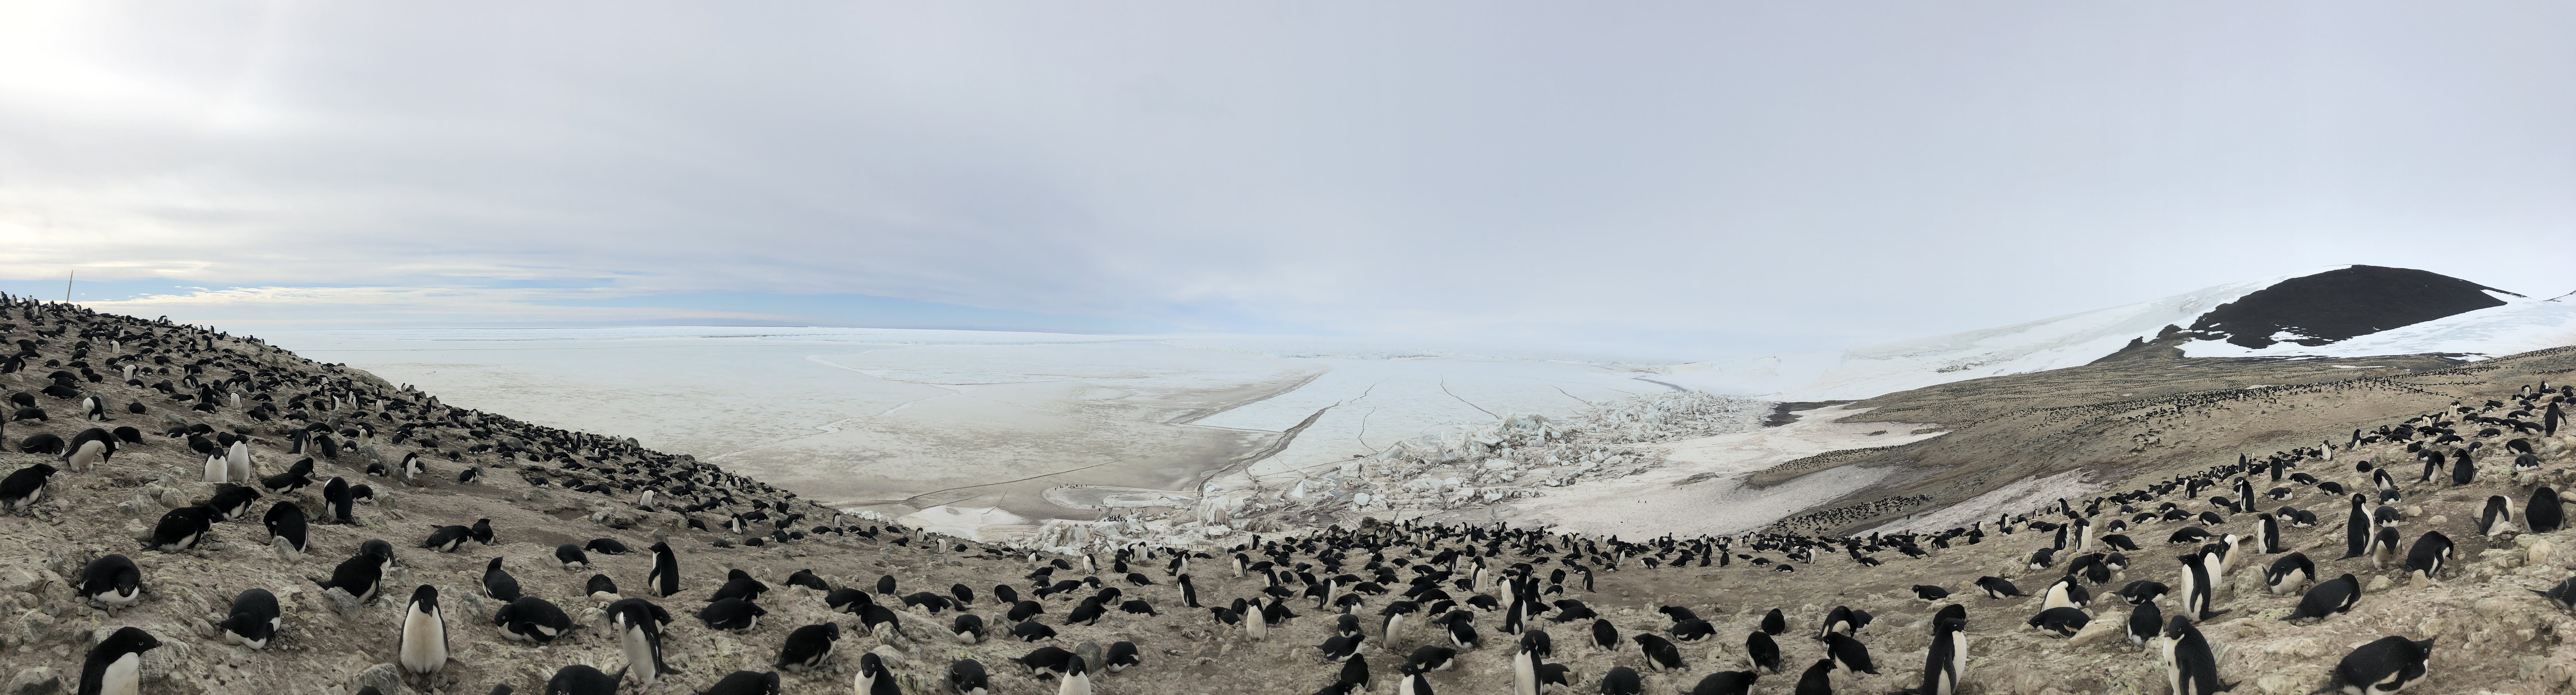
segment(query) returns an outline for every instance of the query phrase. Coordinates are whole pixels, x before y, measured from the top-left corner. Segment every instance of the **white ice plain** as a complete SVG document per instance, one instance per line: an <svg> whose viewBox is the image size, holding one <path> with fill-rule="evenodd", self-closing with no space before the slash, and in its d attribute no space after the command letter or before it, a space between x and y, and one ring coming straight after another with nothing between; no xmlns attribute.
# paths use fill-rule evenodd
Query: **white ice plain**
<svg viewBox="0 0 2576 695"><path fill-rule="evenodd" d="M645 328L324 330L271 332L262 337L315 359L343 363L441 395L444 402L553 426L634 437L661 451L690 454L793 489L828 505L865 508L946 528L1002 533L1037 519L1093 519L1103 501L1125 506L1153 503L1157 491L1193 492L1206 473L1248 462L1261 476L1316 469L1375 452L1399 440L1524 412L1561 416L1589 404L1669 389L1650 368L1599 358L1584 360L1423 352L1303 339L1105 336L993 332L818 328L652 327Z"/></svg>

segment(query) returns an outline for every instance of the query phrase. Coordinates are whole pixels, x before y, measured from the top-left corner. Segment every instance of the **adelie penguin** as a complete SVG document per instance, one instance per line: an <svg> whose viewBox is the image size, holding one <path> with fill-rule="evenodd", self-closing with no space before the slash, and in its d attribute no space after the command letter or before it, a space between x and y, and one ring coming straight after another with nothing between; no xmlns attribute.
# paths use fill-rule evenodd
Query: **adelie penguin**
<svg viewBox="0 0 2576 695"><path fill-rule="evenodd" d="M2207 641L2190 621L2181 616L2175 616L2168 624L2164 633L2164 662L2167 668L2170 691L2173 695L2204 695L2232 690L2238 683L2225 683L2219 680L2217 659Z"/></svg>
<svg viewBox="0 0 2576 695"><path fill-rule="evenodd" d="M176 509L166 512L155 527L144 549L168 552L184 551L196 547L210 530L216 513L213 509L201 506Z"/></svg>
<svg viewBox="0 0 2576 695"><path fill-rule="evenodd" d="M2080 609L2072 607L2054 607L2045 609L2030 619L2026 624L2033 629L2060 637L2071 637L2082 630L2090 621L2090 616Z"/></svg>
<svg viewBox="0 0 2576 695"><path fill-rule="evenodd" d="M767 614L766 610L750 601L739 598L725 598L711 602L698 613L698 617L707 628L740 632L748 632L756 628L760 617Z"/></svg>
<svg viewBox="0 0 2576 695"><path fill-rule="evenodd" d="M1827 657L1834 662L1836 673L1847 676L1853 673L1877 674L1865 644L1850 636L1836 633L1827 636Z"/></svg>
<svg viewBox="0 0 2576 695"><path fill-rule="evenodd" d="M782 680L777 673L737 670L724 677L704 691L700 692L696 695L779 695Z"/></svg>
<svg viewBox="0 0 2576 695"><path fill-rule="evenodd" d="M947 676L948 683L954 691L960 695L991 695L992 691L989 681L989 675L981 663L973 659L959 659L951 664ZM854 692L858 695L874 695L863 690L854 687ZM882 673L881 663L878 671Z"/></svg>
<svg viewBox="0 0 2576 695"><path fill-rule="evenodd" d="M2524 525L2533 533L2547 533L2561 530L2563 523L2563 504L2555 490L2549 487L2543 486L2534 490L2526 505L2524 512Z"/></svg>
<svg viewBox="0 0 2576 695"><path fill-rule="evenodd" d="M393 565L390 557L363 551L337 564L329 581L314 580L319 587L326 590L336 588L348 593L362 604L372 600L380 589L383 575Z"/></svg>
<svg viewBox="0 0 2576 695"><path fill-rule="evenodd" d="M663 609L641 598L627 598L608 605L611 628L616 631L621 650L626 660L628 676L636 680L642 689L649 691L661 675L674 672L663 661L661 641L662 628L671 621L671 616Z"/></svg>
<svg viewBox="0 0 2576 695"><path fill-rule="evenodd" d="M2353 574L2346 573L2335 579L2318 583L2307 590L2296 608L2281 620L2293 622L2321 620L2335 614L2348 613L2357 602L2361 594L2361 585Z"/></svg>
<svg viewBox="0 0 2576 695"><path fill-rule="evenodd" d="M577 545L567 543L558 546L555 551L555 557L564 569L568 571L580 571L589 566L589 559L583 549Z"/></svg>
<svg viewBox="0 0 2576 695"><path fill-rule="evenodd" d="M139 600L142 575L136 563L124 555L110 554L91 561L84 566L76 589L83 598L111 608L126 606Z"/></svg>
<svg viewBox="0 0 2576 695"><path fill-rule="evenodd" d="M2426 676L2430 652L2434 646L2434 640L2413 641L2400 636L2387 636L2357 648L2342 659L2332 671L2329 683L2315 692L2322 693L2339 691L2348 695L2370 695L2396 692L2414 685Z"/></svg>
<svg viewBox="0 0 2576 695"><path fill-rule="evenodd" d="M4 479L0 479L0 511L15 515L31 508L41 499L46 482L58 470L49 464L36 463L13 472Z"/></svg>
<svg viewBox="0 0 2576 695"><path fill-rule="evenodd" d="M143 652L162 646L160 642L150 634L136 627L126 626L118 629L90 648L85 657L76 695L140 695Z"/></svg>
<svg viewBox="0 0 2576 695"><path fill-rule="evenodd" d="M519 596L493 613L492 621L506 639L542 643L549 642L576 627L573 619L558 606L541 598L530 596Z"/></svg>
<svg viewBox="0 0 2576 695"><path fill-rule="evenodd" d="M228 644L243 646L253 650L262 650L282 627L282 612L274 595L265 589L253 588L239 593L233 601L227 618L215 626L221 636Z"/></svg>
<svg viewBox="0 0 2576 695"><path fill-rule="evenodd" d="M666 542L658 541L650 547L654 554L653 562L647 574L647 594L658 597L668 597L676 595L679 591L679 573L675 553Z"/></svg>
<svg viewBox="0 0 2576 695"><path fill-rule="evenodd" d="M2316 572L2313 562L2301 553L2292 553L2275 562L2265 571L2265 580L2270 593L2277 595L2285 595L2296 591L2314 577Z"/></svg>
<svg viewBox="0 0 2576 695"><path fill-rule="evenodd" d="M488 563L481 581L488 597L497 601L507 602L520 598L521 590L514 577L502 568L503 557L494 557Z"/></svg>
<svg viewBox="0 0 2576 695"><path fill-rule="evenodd" d="M2435 582L2455 550L2451 540L2437 531L2428 531L2417 539L2409 550L2405 563L2410 575L2419 587Z"/></svg>
<svg viewBox="0 0 2576 695"><path fill-rule="evenodd" d="M2142 648L2160 637L2165 626L2165 620L2156 603L2144 601L2133 608L2126 622L2126 636L2131 646Z"/></svg>
<svg viewBox="0 0 2576 695"><path fill-rule="evenodd" d="M2480 534L2490 538L2516 532L2509 499L2500 495L2488 497L2481 513Z"/></svg>
<svg viewBox="0 0 2576 695"><path fill-rule="evenodd" d="M1745 643L1745 654L1752 667L1776 674L1780 672L1782 664L1779 646L1769 635L1758 631L1748 633Z"/></svg>
<svg viewBox="0 0 2576 695"><path fill-rule="evenodd" d="M1992 599L2015 598L2025 596L2022 592L2008 580L1999 577L1987 576L1981 576L1975 582L1976 586L1986 595Z"/></svg>
<svg viewBox="0 0 2576 695"><path fill-rule="evenodd" d="M420 585L404 608L397 649L399 665L403 673L427 678L441 670L450 656L448 635L436 589L429 585Z"/></svg>
<svg viewBox="0 0 2576 695"><path fill-rule="evenodd" d="M799 673L819 668L829 659L840 636L839 625L827 622L800 627L787 636L774 667L793 673Z"/></svg>

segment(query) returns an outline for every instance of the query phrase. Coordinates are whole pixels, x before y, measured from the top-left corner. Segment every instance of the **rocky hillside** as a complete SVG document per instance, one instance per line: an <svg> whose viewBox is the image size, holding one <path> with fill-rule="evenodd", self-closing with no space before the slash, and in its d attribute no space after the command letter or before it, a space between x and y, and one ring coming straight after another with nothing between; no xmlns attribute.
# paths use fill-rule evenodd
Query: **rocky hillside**
<svg viewBox="0 0 2576 695"><path fill-rule="evenodd" d="M141 661L141 693L531 692L577 664L636 675L605 608L616 599L643 599L669 612L658 692L849 692L865 663L882 663L902 693L952 692L947 678L969 660L990 674L990 693L1065 693L1052 671L1076 653L1101 693L1265 693L1390 692L1414 665L1428 669L1413 693L1510 692L1515 652L1547 633L1536 662L1563 666L1565 692L1743 692L1721 686L1755 668L1752 692L1790 692L1821 658L1837 607L1870 615L1834 642L1863 645L1871 668L1815 677L1834 692L1878 694L1922 686L1937 611L1961 610L1966 648L1959 693L2166 692L2160 637L2134 647L2122 630L2135 608L2111 592L2144 580L2182 588L2182 557L2221 556L2210 615L2191 628L2212 646L2218 676L2241 692L2294 695L2329 685L2331 669L2357 646L2390 635L2435 642L2421 693L2559 693L2576 684L2575 622L2535 592L2568 577L2567 531L2482 533L2478 514L2489 496L2503 496L2519 520L2567 486L2568 431L2532 432L2566 395L2533 388L2576 370L2576 351L2539 352L2413 375L2326 380L2246 398L2241 388L2175 392L2086 414L2158 433L2081 456L2091 491L1970 524L1907 528L1905 514L1872 520L1890 531L1832 537L1858 528L1839 520L1723 538L1599 538L1506 527L1419 526L1358 519L1329 529L1199 553L1137 546L1077 557L988 546L834 514L756 481L603 434L564 432L458 407L366 375L196 328L13 301L0 306L10 352L0 382L13 401L0 473L56 468L32 503L0 518L0 669L9 695L73 691L93 643L126 626L158 639ZM2380 495L2359 463L2396 473L2388 521L2405 539L2394 560L2343 559L2346 502L2323 485ZM2313 622L2283 620L2312 584L2268 591L2264 570L2294 553L2363 587L2350 611ZM496 557L522 594L558 607L578 626L550 642L514 641L495 625L485 570ZM396 666L404 603L421 585L437 588L452 656L425 675ZM237 596L257 588L278 597L283 627L262 649L231 643L219 629ZM2076 567L2086 623L2068 636L2031 629L2046 587ZM114 607L90 599L82 576L115 554L140 569L136 600ZM346 562L375 567L367 541L387 541L393 566L370 601L320 584ZM788 637L808 625L838 625L836 648L815 670L781 669ZM747 630L719 629L699 619L714 594L740 595L757 583L760 619ZM146 550L160 528L187 530L209 502L244 513L212 524L199 541ZM2428 582L2414 582L2401 562L2439 532L2456 550ZM281 552L263 521L281 513L312 520L302 553ZM2007 410L1961 426L2049 433L2057 417ZM2419 452L2469 451L2471 480L2454 485L2449 464L2420 482ZM253 473L246 492L205 480L237 442ZM647 582L657 540L671 549L679 590L665 595ZM2209 450L2193 439L2276 431L2280 447ZM2260 513L2299 519L2313 513L2314 526L2281 528L2279 553L2257 544ZM2032 558L2080 518L2095 545ZM1347 611L1360 644L1347 661L1328 660L1329 647ZM442 528L488 521L489 535L423 548ZM1990 598L1975 587L1981 576L2009 580L2028 596ZM1776 643L1778 672L1755 666L1748 643ZM368 486L372 501L324 493L334 481ZM579 570L557 559L564 544L593 547ZM118 441L102 462L87 443L91 427ZM2081 434L2051 434L2030 448L2069 446ZM988 629L957 635L959 615L975 615ZM2148 604L2180 616L2184 601L2170 594ZM2237 536L2213 547L2184 528ZM1123 642L1137 663L1107 672ZM1776 608L1785 627L1753 639ZM2251 504L2233 489L2240 477L2261 493ZM1945 599L1917 600L1917 585L1947 590ZM105 420L82 417L94 397Z"/></svg>

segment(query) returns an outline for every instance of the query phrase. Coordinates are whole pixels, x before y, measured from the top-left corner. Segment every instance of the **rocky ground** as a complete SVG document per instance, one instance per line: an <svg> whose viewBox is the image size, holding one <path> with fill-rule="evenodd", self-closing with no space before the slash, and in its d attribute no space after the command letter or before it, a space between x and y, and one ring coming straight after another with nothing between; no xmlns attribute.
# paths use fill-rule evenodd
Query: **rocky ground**
<svg viewBox="0 0 2576 695"><path fill-rule="evenodd" d="M497 458L436 459L417 487L366 475L363 454L317 462L315 476L372 483L381 499L358 507L356 525L314 525L307 557L282 560L254 516L215 526L212 543L190 552L141 551L137 537L168 509L210 498L217 485L195 481L201 456L160 435L167 400L111 380L81 387L153 410L84 424L66 403L37 393L52 420L11 423L8 440L126 423L154 433L89 472L59 474L29 513L0 517L0 673L10 677L3 695L69 692L90 642L121 626L142 627L164 643L145 660L143 693L345 694L371 684L383 692L483 693L500 684L538 693L554 670L578 662L613 672L626 664L583 584L595 570L629 590L642 586L650 555L599 556L597 569L567 573L552 560L555 545L610 537L638 550L663 537L677 550L684 591L657 601L677 617L665 644L673 669L654 692L695 693L735 670L772 671L785 635L803 624L838 622L847 635L823 672L784 674L784 692L847 692L861 651L882 655L910 693L947 692L939 682L951 661L972 657L989 667L998 693L1053 693L1057 685L1008 661L1048 644L1079 651L1131 640L1142 649L1143 665L1094 680L1101 693L1313 693L1331 684L1342 667L1318 657L1333 611L1291 599L1301 615L1257 641L1186 606L1160 559L1131 568L1156 584L1139 587L1104 569L1099 578L1153 604L1158 615L1113 613L1096 624L1063 625L1071 600L1045 599L1053 641L960 643L944 631L954 612L902 611L902 629L870 634L787 577L808 568L833 586L869 587L890 575L904 594L966 584L978 597L966 610L1000 623L991 587L1004 583L1030 593L1031 556L1014 549L922 539L891 529L875 538L829 533L751 548L720 528L721 512L700 513L718 532L689 528L682 513L637 511L634 498L533 485L516 473L535 463ZM2063 569L2029 570L2025 557L2049 538L2031 530L1913 556L1879 551L1872 567L1832 553L1808 562L1648 568L1632 560L1568 590L1627 635L1660 632L1671 624L1655 607L1688 606L1717 626L1717 639L1683 646L1686 670L1648 673L1645 693L1680 693L1711 672L1744 668L1742 638L1769 609L1783 610L1791 628L1780 640L1788 672L1762 675L1755 692L1786 692L1823 649L1807 636L1835 605L1869 610L1877 621L1860 632L1880 670L1835 683L1838 693L1887 693L1915 685L1927 645L1926 618L1950 602L1967 608L1971 649L1963 693L2165 692L2157 651L2131 647L2118 633L2129 608L2106 593L2131 579L2180 584L2165 535L2192 522L2158 522L2129 530L2144 547L2123 574L2096 590L2092 626L2069 640L2026 629L2039 598L1985 599L1971 590L1977 576L2003 576L2034 592ZM2437 529L2458 543L2459 559L2438 583L2420 587L2363 559L2342 560L2341 503L2304 485L2288 504L2318 512L2321 524L2285 534L2329 576L2352 572L2368 586L2355 611L2303 627L2279 620L2300 597L2263 592L2260 571L2275 558L2254 554L2221 583L2219 616L2200 625L2219 650L2221 675L2244 692L2291 695L2325 686L2327 670L2352 647L2387 634L2437 640L2429 678L2415 692L2540 694L2576 688L2576 622L2532 593L2569 576L2569 532L2482 537L2473 527L2480 500L2505 494L2519 511L2532 488L2508 479L2500 460L2484 460L2488 473L2472 485L2406 484L2406 537ZM2395 422L2464 399L2476 403L2576 369L2576 354L2557 350L2417 374L2309 382L2296 388L2177 391L2132 401L1946 421L1915 407L1871 414L1960 429L1933 442L2009 442L2013 431L2029 432L2030 461L1984 467L1972 476L1916 478L1923 490L1965 499L2002 478L2089 467L2105 491L2128 490L2187 472ZM545 647L501 639L478 587L485 562L499 556L527 594L555 601L591 627ZM392 668L400 598L421 583L440 587L456 658L428 684L402 684ZM1437 693L1508 693L1510 638L1490 613L1475 620L1489 641L1428 678ZM386 598L362 605L336 599L313 583L370 538L392 542L399 561ZM210 631L236 593L256 586L277 593L286 612L283 634L263 651L225 644ZM709 630L692 617L731 569L742 569L776 590L759 601L769 615L747 634ZM112 552L135 558L145 573L141 602L112 612L76 597L69 586L86 562ZM1614 666L1645 669L1637 648L1597 651L1581 646L1589 624L1540 621L1585 694ZM1373 595L1361 604L1371 646L1361 652L1387 693L1404 652L1448 639L1433 628L1380 636L1375 613L1393 597ZM224 410L179 413L189 422L249 433L263 474L283 469L288 427ZM1258 595L1260 577L1235 578L1217 554L1190 569L1204 606ZM434 527L490 518L495 542L442 553L416 547ZM2378 445L2298 469L2354 487L2353 459L2389 455ZM2547 460L2536 484L2568 489L2569 437L2543 442ZM1805 528L1832 529L1904 518L1903 513L1809 518ZM326 369L246 343L226 346L286 369ZM12 393L41 390L47 368L0 378ZM321 518L317 487L255 504L292 503ZM1927 604L1909 593L1913 584L1946 586L1953 598ZM4 453L2 472L61 457ZM453 482L468 462L493 466L476 485ZM377 455L393 461L418 448L380 444ZM2215 531L2251 533L2250 513ZM1784 561L1739 540L1738 552ZM1427 548L1394 547L1391 558Z"/></svg>

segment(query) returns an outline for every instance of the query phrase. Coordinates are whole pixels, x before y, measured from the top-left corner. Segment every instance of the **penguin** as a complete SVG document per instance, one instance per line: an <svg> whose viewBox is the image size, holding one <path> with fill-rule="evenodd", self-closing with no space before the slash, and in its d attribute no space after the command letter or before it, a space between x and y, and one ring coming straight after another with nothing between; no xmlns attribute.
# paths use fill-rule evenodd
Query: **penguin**
<svg viewBox="0 0 2576 695"><path fill-rule="evenodd" d="M2134 647L2144 648L2151 640L2161 636L2165 622L2160 610L2154 602L2142 602L2132 609L2126 623L2126 635L2130 644Z"/></svg>
<svg viewBox="0 0 2576 695"><path fill-rule="evenodd" d="M138 695L141 681L142 653L162 645L156 638L139 628L128 626L118 629L89 649L86 655L76 695Z"/></svg>
<svg viewBox="0 0 2576 695"><path fill-rule="evenodd" d="M2270 592L2275 595L2285 595L2296 591L2314 577L2316 572L2313 562L2302 553L2293 552L2272 564L2265 572L2265 580Z"/></svg>
<svg viewBox="0 0 2576 695"><path fill-rule="evenodd" d="M2352 574L2346 573L2335 579L2318 583L2308 589L2295 609L2281 620L2287 621L2320 620L2334 614L2347 613L2356 604L2361 592L2361 585Z"/></svg>
<svg viewBox="0 0 2576 695"><path fill-rule="evenodd" d="M2330 683L2316 692L2340 691L2349 695L2361 695L2397 692L2413 685L2426 676L2430 652L2434 645L2434 640L2413 641L2400 636L2387 636L2356 648L2340 661L2331 673Z"/></svg>
<svg viewBox="0 0 2576 695"><path fill-rule="evenodd" d="M1844 634L1855 634L1870 622L1871 618L1867 612L1855 610L1838 605L1828 614L1821 627L1818 639L1822 639L1825 634L1840 632Z"/></svg>
<svg viewBox="0 0 2576 695"><path fill-rule="evenodd" d="M2078 584L2074 576L2064 576L2051 583L2043 593L2042 612L2061 607L2083 608L2090 604L2089 593Z"/></svg>
<svg viewBox="0 0 2576 695"><path fill-rule="evenodd" d="M274 595L265 589L253 588L239 593L232 602L227 618L216 625L219 635L229 644L243 646L255 651L263 649L282 626L282 612Z"/></svg>
<svg viewBox="0 0 2576 695"><path fill-rule="evenodd" d="M2541 596L2556 608L2562 611L2570 610L2571 603L2576 603L2576 576L2563 581L2546 590L2530 590L2535 594Z"/></svg>
<svg viewBox="0 0 2576 695"><path fill-rule="evenodd" d="M2514 532L2515 528L2508 498L2495 494L2487 499L2481 514L2480 529L2481 534L2489 538Z"/></svg>
<svg viewBox="0 0 2576 695"><path fill-rule="evenodd" d="M535 596L519 596L497 610L491 619L506 639L542 643L549 642L575 627L572 618L555 604Z"/></svg>
<svg viewBox="0 0 2576 695"><path fill-rule="evenodd" d="M1786 626L1784 614L1779 609L1775 608L1769 611L1760 622L1758 629L1767 634L1777 636L1785 632ZM1980 586L1984 586L1984 578L1980 578ZM2018 596L2018 592L2014 591L2013 595Z"/></svg>
<svg viewBox="0 0 2576 695"><path fill-rule="evenodd" d="M2258 514L2257 553L2262 554L2277 554L2285 551L2280 539L2280 531L2278 519L2271 513Z"/></svg>
<svg viewBox="0 0 2576 695"><path fill-rule="evenodd" d="M167 511L156 525L144 549L171 552L183 551L194 548L211 529L211 525L215 511L205 507L185 507Z"/></svg>
<svg viewBox="0 0 2576 695"><path fill-rule="evenodd" d="M2012 582L2002 578L1991 576L1981 576L1974 583L1991 599L2015 598L2025 596ZM1775 615L1778 609L1774 609Z"/></svg>
<svg viewBox="0 0 2576 695"><path fill-rule="evenodd" d="M616 556L627 554L630 550L623 543L611 538L594 538L585 544L582 549L591 552L596 552L607 555Z"/></svg>
<svg viewBox="0 0 2576 695"><path fill-rule="evenodd" d="M2372 537L2372 519L2364 509L2366 497L2356 492L2350 499L2350 513L2347 529L2347 554L2337 559L2348 559L2362 557L2366 554Z"/></svg>
<svg viewBox="0 0 2576 695"><path fill-rule="evenodd" d="M431 549L437 552L446 553L453 552L470 539L470 528L460 525L450 525L436 528L430 536L418 545L418 547Z"/></svg>
<svg viewBox="0 0 2576 695"><path fill-rule="evenodd" d="M570 543L566 543L558 546L555 551L555 557L566 571L579 571L587 567L589 563L589 559L581 547Z"/></svg>
<svg viewBox="0 0 2576 695"><path fill-rule="evenodd" d="M1422 670L1410 664L1401 665L1401 676L1397 686L1395 695L1433 695L1432 689ZM1604 693L1610 693L1610 686L1605 682ZM1634 672L1630 671L1632 678Z"/></svg>
<svg viewBox="0 0 2576 695"><path fill-rule="evenodd" d="M122 554L110 554L88 562L82 570L76 589L83 598L113 608L132 604L140 599L141 572L134 561Z"/></svg>
<svg viewBox="0 0 2576 695"><path fill-rule="evenodd" d="M2452 542L2443 534L2437 531L2427 531L2416 540L2408 552L2405 564L2411 575L2419 584L2434 582L2455 550Z"/></svg>
<svg viewBox="0 0 2576 695"><path fill-rule="evenodd" d="M746 633L757 628L758 619L768 612L751 601L739 598L725 598L711 602L696 615L710 629L728 630L739 633Z"/></svg>
<svg viewBox="0 0 2576 695"><path fill-rule="evenodd" d="M960 695L992 695L988 674L980 662L969 658L955 660L949 667L947 679L952 689ZM858 685L854 683L854 693L861 695L872 695L863 690L858 690ZM878 667L878 673L883 674L881 661Z"/></svg>
<svg viewBox="0 0 2576 695"><path fill-rule="evenodd" d="M505 603L516 599L522 594L519 585L511 575L502 568L503 557L494 557L488 563L482 578L487 597Z"/></svg>
<svg viewBox="0 0 2576 695"><path fill-rule="evenodd" d="M2524 525L2533 533L2547 533L2560 530L2563 526L2563 504L2555 490L2549 487L2543 486L2535 489L2528 501L2523 513Z"/></svg>
<svg viewBox="0 0 2576 695"><path fill-rule="evenodd" d="M1945 599L1949 596L1949 591L1942 587L1931 585L1915 585L1910 587L1917 599L1927 602L1933 602Z"/></svg>
<svg viewBox="0 0 2576 695"><path fill-rule="evenodd" d="M76 473L89 471L96 466L108 462L114 453L115 439L102 430L93 428L74 437L63 457L67 468Z"/></svg>
<svg viewBox="0 0 2576 695"><path fill-rule="evenodd" d="M780 692L781 678L776 672L757 672L746 670L737 670L720 679L705 691L701 691L696 695L776 695Z"/></svg>
<svg viewBox="0 0 2576 695"><path fill-rule="evenodd" d="M793 673L799 673L818 668L829 659L840 636L839 624L827 622L800 627L790 633L783 644L774 667Z"/></svg>
<svg viewBox="0 0 2576 695"><path fill-rule="evenodd" d="M2212 570L2216 562L2212 554L2195 554L2180 557L2184 566L2183 583L2179 593L2183 600L2180 617L2187 617L2204 621L2226 611L2211 611L2214 590Z"/></svg>
<svg viewBox="0 0 2576 695"><path fill-rule="evenodd" d="M336 588L348 593L362 604L372 600L379 590L383 573L391 568L391 560L368 553L362 552L336 565L330 581L314 580L319 587L326 590Z"/></svg>
<svg viewBox="0 0 2576 695"><path fill-rule="evenodd" d="M1745 695L1759 675L1749 671L1721 671L1707 675L1688 691L1688 695ZM1810 689L1808 684L1802 679L1797 695L1830 695L1830 683L1825 684L1827 689L1818 693ZM1536 692L1534 687L1531 692Z"/></svg>
<svg viewBox="0 0 2576 695"><path fill-rule="evenodd" d="M404 672L427 677L442 669L449 658L449 642L435 587L425 584L418 587L404 609L397 647L398 663Z"/></svg>
<svg viewBox="0 0 2576 695"><path fill-rule="evenodd" d="M1856 672L1874 675L1878 673L1872 663L1866 646L1856 639L1848 635L1837 633L1827 636L1827 655L1834 662L1836 672L1846 675Z"/></svg>
<svg viewBox="0 0 2576 695"><path fill-rule="evenodd" d="M963 645L974 645L981 641L985 625L983 621L979 616L961 613L953 619L951 633L954 640Z"/></svg>
<svg viewBox="0 0 2576 695"><path fill-rule="evenodd" d="M666 541L657 541L649 549L655 554L646 579L646 593L651 596L668 598L679 593L679 574L675 553ZM731 586L730 578L727 587Z"/></svg>
<svg viewBox="0 0 2576 695"><path fill-rule="evenodd" d="M1088 666L1083 658L1076 656L1067 661L1064 673L1058 677L1057 695L1092 695L1092 685L1089 677ZM1085 560L1089 561L1089 556L1085 554Z"/></svg>
<svg viewBox="0 0 2576 695"><path fill-rule="evenodd" d="M1538 677L1539 660L1534 651L1534 645L1525 641L1517 647L1512 660L1513 695L1540 695L1540 683Z"/></svg>
<svg viewBox="0 0 2576 695"><path fill-rule="evenodd" d="M1192 581L1192 576L1188 574L1178 574L1176 580L1182 593L1182 602L1185 607L1195 608L1203 607L1198 603L1197 592Z"/></svg>
<svg viewBox="0 0 2576 695"><path fill-rule="evenodd" d="M1594 648L1601 651L1617 651L1622 642L1615 626L1606 619L1596 619L1591 627L1591 643Z"/></svg>
<svg viewBox="0 0 2576 695"><path fill-rule="evenodd" d="M2033 629L2060 637L2070 637L2079 632L2090 622L2090 616L2080 609L2069 606L2045 608L2026 623Z"/></svg>
<svg viewBox="0 0 2576 695"><path fill-rule="evenodd" d="M607 606L611 627L617 631L622 652L628 663L626 673L638 681L640 687L648 692L661 675L674 672L663 661L661 641L662 628L672 620L664 609L641 598L626 598Z"/></svg>
<svg viewBox="0 0 2576 695"><path fill-rule="evenodd" d="M225 459L228 479L238 482L252 482L256 480L247 440L234 441L228 449Z"/></svg>
<svg viewBox="0 0 2576 695"><path fill-rule="evenodd" d="M2369 556L2374 569L2384 569L2395 558L2397 549L2402 539L2397 530L2392 527L2380 527L2370 546Z"/></svg>
<svg viewBox="0 0 2576 695"><path fill-rule="evenodd" d="M1457 665L1456 651L1450 648L1426 645L1415 649L1407 657L1407 663L1424 672L1447 670Z"/></svg>
<svg viewBox="0 0 2576 695"><path fill-rule="evenodd" d="M2167 669L2170 692L2174 695L2208 695L2212 693L2229 691L2241 683L2225 683L2220 680L2217 671L2217 659L2202 634L2184 616L2174 616L2165 629L2164 659Z"/></svg>
<svg viewBox="0 0 2576 695"><path fill-rule="evenodd" d="M201 467L201 482L218 483L230 482L229 471L229 466L223 458L212 455L207 455Z"/></svg>
<svg viewBox="0 0 2576 695"><path fill-rule="evenodd" d="M1642 675L1628 666L1614 666L1607 671L1601 683L1600 692L1604 695L1641 695L1644 689Z"/></svg>
<svg viewBox="0 0 2576 695"><path fill-rule="evenodd" d="M48 478L59 470L45 463L36 463L16 470L0 481L0 511L15 515L29 509L41 499Z"/></svg>
<svg viewBox="0 0 2576 695"><path fill-rule="evenodd" d="M336 476L325 482L323 494L328 521L343 524L355 523L351 513L354 500L350 485L342 478Z"/></svg>
<svg viewBox="0 0 2576 695"><path fill-rule="evenodd" d="M1768 635L1758 631L1748 633L1745 644L1745 653L1752 666L1775 674L1779 673L1782 663L1778 644Z"/></svg>

